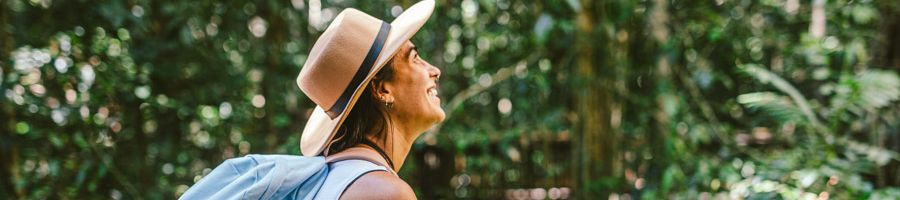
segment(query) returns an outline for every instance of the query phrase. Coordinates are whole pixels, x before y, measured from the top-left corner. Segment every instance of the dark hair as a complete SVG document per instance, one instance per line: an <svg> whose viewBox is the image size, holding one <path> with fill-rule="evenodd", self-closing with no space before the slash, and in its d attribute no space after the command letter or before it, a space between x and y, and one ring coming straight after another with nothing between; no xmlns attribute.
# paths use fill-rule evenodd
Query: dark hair
<svg viewBox="0 0 900 200"><path fill-rule="evenodd" d="M330 155L361 144L367 145L373 148L381 154L391 167L394 167L390 158L385 154L383 150L370 141L368 136L373 135L377 138L383 138L383 144L386 144L386 140L387 126L390 120L381 101L375 97L372 86L393 79L394 73L392 66L393 60L392 58L373 78L370 83L364 86L364 90L333 138L328 149Z"/></svg>

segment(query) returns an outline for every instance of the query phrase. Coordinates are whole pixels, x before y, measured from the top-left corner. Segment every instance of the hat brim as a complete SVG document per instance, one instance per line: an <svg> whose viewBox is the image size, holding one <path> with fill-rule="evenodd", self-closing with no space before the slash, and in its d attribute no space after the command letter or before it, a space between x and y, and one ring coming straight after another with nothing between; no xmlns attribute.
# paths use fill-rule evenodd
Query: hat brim
<svg viewBox="0 0 900 200"><path fill-rule="evenodd" d="M411 39L431 16L435 6L434 0L426 0L415 4L398 16L395 20L391 22L391 29L384 44L383 49L379 55L373 67L368 74L365 79L355 90L346 108L337 117L331 118L321 106L316 106L309 118L301 136L301 153L305 156L317 156L323 152L327 147L340 126L349 114L365 87L371 80L397 52L406 42Z"/></svg>

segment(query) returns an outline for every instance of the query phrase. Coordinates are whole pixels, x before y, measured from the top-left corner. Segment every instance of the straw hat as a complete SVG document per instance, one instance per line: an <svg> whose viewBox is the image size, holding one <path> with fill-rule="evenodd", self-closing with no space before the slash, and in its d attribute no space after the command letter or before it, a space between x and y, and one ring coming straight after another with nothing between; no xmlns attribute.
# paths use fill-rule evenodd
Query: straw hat
<svg viewBox="0 0 900 200"><path fill-rule="evenodd" d="M393 22L388 23L355 9L349 8L342 11L326 29L313 46L297 79L297 86L317 105L306 124L301 137L301 151L304 156L316 156L323 152L352 108L371 79L400 48L408 40L417 32L431 15L435 5L434 0L425 0L415 4L400 15Z"/></svg>

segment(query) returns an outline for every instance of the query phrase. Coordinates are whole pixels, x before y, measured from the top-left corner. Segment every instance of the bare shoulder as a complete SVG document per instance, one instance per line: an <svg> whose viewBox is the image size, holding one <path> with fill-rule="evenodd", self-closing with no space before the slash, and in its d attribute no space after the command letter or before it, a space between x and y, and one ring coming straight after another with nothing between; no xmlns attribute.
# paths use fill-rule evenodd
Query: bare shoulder
<svg viewBox="0 0 900 200"><path fill-rule="evenodd" d="M372 171L361 176L350 185L342 195L340 199L348 200L351 199L416 199L415 193L407 183L398 177L386 171Z"/></svg>

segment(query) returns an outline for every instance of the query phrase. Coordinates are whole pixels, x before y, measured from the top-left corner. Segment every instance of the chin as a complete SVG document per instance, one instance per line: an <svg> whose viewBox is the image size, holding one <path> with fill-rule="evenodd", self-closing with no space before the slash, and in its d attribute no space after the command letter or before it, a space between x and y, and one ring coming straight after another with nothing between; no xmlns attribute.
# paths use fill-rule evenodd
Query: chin
<svg viewBox="0 0 900 200"><path fill-rule="evenodd" d="M439 123L444 121L446 116L443 110L440 110L438 116L438 117L435 123Z"/></svg>
<svg viewBox="0 0 900 200"><path fill-rule="evenodd" d="M427 118L434 124L436 124L442 122L446 117L446 116L445 112L441 109L437 109Z"/></svg>

